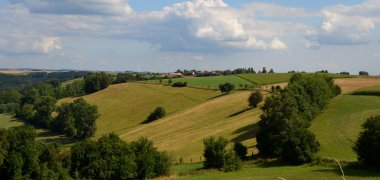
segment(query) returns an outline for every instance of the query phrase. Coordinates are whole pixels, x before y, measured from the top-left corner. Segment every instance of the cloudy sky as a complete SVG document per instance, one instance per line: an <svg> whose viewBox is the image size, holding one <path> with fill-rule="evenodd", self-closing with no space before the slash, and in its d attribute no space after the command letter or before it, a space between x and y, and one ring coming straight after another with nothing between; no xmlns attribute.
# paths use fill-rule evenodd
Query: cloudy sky
<svg viewBox="0 0 380 180"><path fill-rule="evenodd" d="M157 71L174 71L178 69L231 69L241 67L253 67L258 70L263 66L273 68L277 71L301 70L314 71L325 69L335 72L348 71L355 73L363 69L373 74L380 74L380 0L320 0L316 1L292 0L190 0L50 0L0 0L0 68L40 68L63 69Z"/></svg>

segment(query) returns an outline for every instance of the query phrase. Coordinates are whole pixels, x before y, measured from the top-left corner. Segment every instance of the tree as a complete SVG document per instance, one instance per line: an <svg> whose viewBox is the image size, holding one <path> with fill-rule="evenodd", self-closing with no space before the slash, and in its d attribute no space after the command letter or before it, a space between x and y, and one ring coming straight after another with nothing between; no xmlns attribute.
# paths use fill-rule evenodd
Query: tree
<svg viewBox="0 0 380 180"><path fill-rule="evenodd" d="M319 151L320 146L316 139L314 134L311 133L311 132L304 128L299 128L297 129L293 129L288 135L286 140L285 140L281 154L281 158L286 162L288 162L294 164L300 164L310 162L313 158L315 153Z"/></svg>
<svg viewBox="0 0 380 180"><path fill-rule="evenodd" d="M94 73L86 75L84 79L85 83L84 84L84 89L87 94L96 92L106 88L112 83L112 77L103 72L99 73Z"/></svg>
<svg viewBox="0 0 380 180"><path fill-rule="evenodd" d="M164 117L165 117L166 113L165 109L162 107L157 107L147 118L146 122L151 122L155 120L160 119Z"/></svg>
<svg viewBox="0 0 380 180"><path fill-rule="evenodd" d="M241 162L239 158L233 150L227 150L228 140L222 137L217 138L213 137L209 137L204 140L204 152L203 154L205 158L204 165L205 168L214 168L221 169L225 171L235 171L241 168Z"/></svg>
<svg viewBox="0 0 380 180"><path fill-rule="evenodd" d="M270 69L268 73L274 73L274 70L272 69Z"/></svg>
<svg viewBox="0 0 380 180"><path fill-rule="evenodd" d="M223 83L225 84L221 84L219 85L219 89L220 89L222 93L226 93L227 94L236 88L235 87L233 84L229 83Z"/></svg>
<svg viewBox="0 0 380 180"><path fill-rule="evenodd" d="M135 156L132 149L130 145L123 141L115 134L112 133L107 135L103 136L96 142L91 141L87 141L80 143L75 144L72 148L71 153L71 174L73 175L77 174L78 178L103 179L132 179L136 177L137 166L135 162Z"/></svg>
<svg viewBox="0 0 380 180"><path fill-rule="evenodd" d="M63 103L58 109L58 114L54 123L54 127L58 132L64 133L68 136L73 137L80 139L86 139L94 135L96 130L96 119L100 116L98 112L97 107L86 102L83 98L79 98L72 103Z"/></svg>
<svg viewBox="0 0 380 180"><path fill-rule="evenodd" d="M380 116L375 116L367 119L365 123L361 126L364 128L364 131L360 133L358 140L357 140L353 149L357 153L359 162L360 161L367 166L371 166L380 167L380 143L379 145L380 139Z"/></svg>
<svg viewBox="0 0 380 180"><path fill-rule="evenodd" d="M247 151L247 147L245 147L242 143L238 142L234 144L234 150L236 154L241 160L244 160L246 157Z"/></svg>
<svg viewBox="0 0 380 180"><path fill-rule="evenodd" d="M52 114L56 107L56 103L57 101L54 97L50 96L43 96L39 99L38 99L34 107L35 109L35 114L33 122L36 124L46 128L50 126L51 121L53 120L52 115Z"/></svg>
<svg viewBox="0 0 380 180"><path fill-rule="evenodd" d="M263 101L263 96L261 92L257 90L258 91L253 92L250 96L248 102L249 100L249 105L254 108L256 108L259 103Z"/></svg>
<svg viewBox="0 0 380 180"><path fill-rule="evenodd" d="M263 67L262 71L260 72L263 73L267 73L266 67Z"/></svg>
<svg viewBox="0 0 380 180"><path fill-rule="evenodd" d="M170 164L169 159L167 154L165 153L158 152L156 148L154 146L152 141L150 141L146 138L141 138L136 141L132 142L131 145L136 157L135 161L137 165L137 178L139 179L143 179L150 178L162 175L167 175L169 172Z"/></svg>
<svg viewBox="0 0 380 180"><path fill-rule="evenodd" d="M360 70L359 75L365 76L368 76L370 74L366 71L361 71Z"/></svg>
<svg viewBox="0 0 380 180"><path fill-rule="evenodd" d="M32 127L17 127L8 129L9 130L0 129L0 178L3 179L60 179L63 177L67 176L67 172L63 166L63 160L65 156L61 154L57 145L53 144L46 145L35 140L36 134Z"/></svg>

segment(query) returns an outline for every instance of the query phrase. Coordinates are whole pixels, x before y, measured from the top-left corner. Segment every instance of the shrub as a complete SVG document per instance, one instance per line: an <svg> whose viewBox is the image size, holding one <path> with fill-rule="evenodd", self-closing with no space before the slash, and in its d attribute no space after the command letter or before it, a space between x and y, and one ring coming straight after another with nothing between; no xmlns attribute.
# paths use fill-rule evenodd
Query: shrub
<svg viewBox="0 0 380 180"><path fill-rule="evenodd" d="M148 117L146 121L146 122L150 122L155 120L163 118L166 114L166 112L164 108L162 107L157 107Z"/></svg>
<svg viewBox="0 0 380 180"><path fill-rule="evenodd" d="M254 108L256 108L259 103L263 101L263 96L261 92L260 91L256 91L252 93L249 98L249 105Z"/></svg>
<svg viewBox="0 0 380 180"><path fill-rule="evenodd" d="M231 171L235 171L241 168L241 161L234 151L232 150L227 150L228 140L222 137L217 138L213 137L210 137L204 140L204 158L205 156L204 166L206 169L211 168L216 168L227 172Z"/></svg>
<svg viewBox="0 0 380 180"><path fill-rule="evenodd" d="M234 150L236 154L241 160L244 160L246 157L247 151L247 147L245 147L242 143L238 142L234 144Z"/></svg>
<svg viewBox="0 0 380 180"><path fill-rule="evenodd" d="M186 87L187 86L187 82L176 82L172 84L172 87Z"/></svg>
<svg viewBox="0 0 380 180"><path fill-rule="evenodd" d="M221 84L219 85L219 89L220 89L222 93L227 93L227 94L236 88L235 87L233 84L229 83L223 83L225 84Z"/></svg>
<svg viewBox="0 0 380 180"><path fill-rule="evenodd" d="M224 164L224 160L223 160L226 153L226 148L228 144L228 140L222 137L217 138L217 140L215 137L212 137L205 139L203 143L204 143L204 158L205 156L204 167L207 168L222 168Z"/></svg>
<svg viewBox="0 0 380 180"><path fill-rule="evenodd" d="M380 153L379 155L380 149L380 116L374 116L376 117L371 117L367 119L367 121L361 126L365 129L364 130L360 135L353 149L357 153L359 161L363 162L366 165L371 166L375 166L380 167Z"/></svg>
<svg viewBox="0 0 380 180"><path fill-rule="evenodd" d="M229 150L225 155L224 157L224 161L223 168L222 166L223 171L227 172L236 171L241 169L241 159L236 154L233 150Z"/></svg>
<svg viewBox="0 0 380 180"><path fill-rule="evenodd" d="M311 132L304 128L300 128L300 129L295 130L291 133L288 136L284 143L283 148L281 154L281 158L286 162L294 164L301 164L309 162L313 159L314 154L319 151L320 144L316 141L315 135L311 133Z"/></svg>

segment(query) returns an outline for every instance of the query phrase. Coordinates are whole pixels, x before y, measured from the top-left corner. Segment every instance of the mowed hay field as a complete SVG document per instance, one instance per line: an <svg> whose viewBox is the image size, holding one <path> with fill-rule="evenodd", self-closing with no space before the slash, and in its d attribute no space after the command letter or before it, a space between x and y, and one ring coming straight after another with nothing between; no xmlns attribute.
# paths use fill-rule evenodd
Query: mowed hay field
<svg viewBox="0 0 380 180"><path fill-rule="evenodd" d="M289 81L293 74L289 73L275 73L261 74L255 73L257 74L242 74L236 75L240 77L256 84L263 85L274 84L278 83L287 82Z"/></svg>
<svg viewBox="0 0 380 180"><path fill-rule="evenodd" d="M97 128L96 137L99 137L104 134L114 132L119 134L127 132L130 128L138 126L143 122L156 107L160 106L164 107L167 113L167 116L171 116L174 112L184 111L188 108L206 101L221 94L219 91L190 88L174 88L169 86L138 83L128 83L124 84L113 85L104 90L82 97L90 103L98 106L98 109L101 115L97 122ZM67 102L72 101L76 98L67 98L59 101L62 102Z"/></svg>
<svg viewBox="0 0 380 180"><path fill-rule="evenodd" d="M177 161L181 156L185 162L199 162L203 152L203 139L212 136L224 136L235 142L242 142L249 147L251 147L250 154L252 153L252 147L255 143L255 132L261 111L259 108L251 109L248 106L249 91L237 92L231 94L216 98L191 108L185 111L166 118L155 121L151 123L139 126L120 136L125 140L129 141L137 139L142 136L154 141L159 150L168 151Z"/></svg>
<svg viewBox="0 0 380 180"><path fill-rule="evenodd" d="M218 88L219 85L225 83L231 83L235 85L235 88L239 88L240 85L245 85L252 86L256 87L257 86L253 83L240 77L234 75L230 75L228 76L219 76L199 77L195 77L177 78L173 78L172 81L173 83L178 82L187 82L189 87L190 86L204 88ZM163 83L167 83L168 81L167 79L163 81ZM156 81L150 81L153 82L158 82L158 80L154 80Z"/></svg>
<svg viewBox="0 0 380 180"><path fill-rule="evenodd" d="M380 77L366 77L361 76L356 78L337 79L336 78L335 83L339 85L342 89L342 92L345 93L351 92L357 90L365 88L374 87L379 87L380 85Z"/></svg>

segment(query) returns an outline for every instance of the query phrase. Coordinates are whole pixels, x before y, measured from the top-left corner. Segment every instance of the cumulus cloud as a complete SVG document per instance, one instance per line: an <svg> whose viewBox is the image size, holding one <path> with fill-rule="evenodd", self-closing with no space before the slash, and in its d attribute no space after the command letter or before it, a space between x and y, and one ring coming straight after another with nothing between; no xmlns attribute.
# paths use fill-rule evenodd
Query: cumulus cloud
<svg viewBox="0 0 380 180"><path fill-rule="evenodd" d="M55 37L49 37L41 36L35 33L30 32L32 33L26 34L22 34L16 33L10 34L9 33L7 37L0 37L0 52L6 53L19 54L38 53L42 53L46 54L52 52L56 50L61 50L62 48L61 42L60 42L59 38Z"/></svg>
<svg viewBox="0 0 380 180"><path fill-rule="evenodd" d="M310 34L306 36L307 41L306 46L313 47L318 44L350 45L353 44L366 44L371 42L375 39L373 34L376 28L376 25L380 24L380 1L376 0L368 0L360 4L347 6L348 5L338 5L325 8L321 11L323 20L318 32L310 35Z"/></svg>
<svg viewBox="0 0 380 180"><path fill-rule="evenodd" d="M27 7L31 12L36 13L59 14L66 14L87 15L123 15L128 14L133 12L132 8L128 4L126 0L8 0L13 4L21 4Z"/></svg>
<svg viewBox="0 0 380 180"><path fill-rule="evenodd" d="M274 37L270 44L270 48L276 50L280 50L287 49L287 45L278 38L279 37Z"/></svg>

